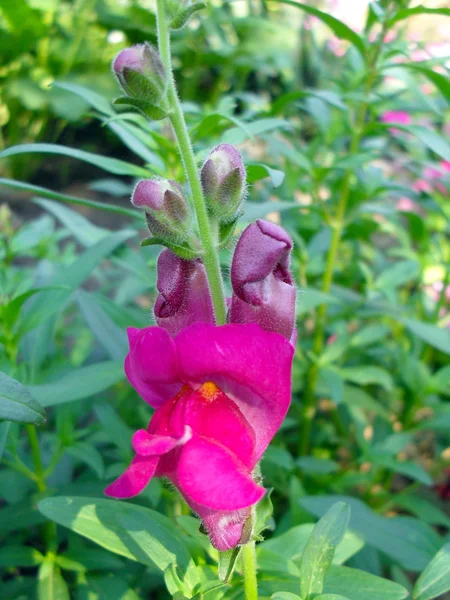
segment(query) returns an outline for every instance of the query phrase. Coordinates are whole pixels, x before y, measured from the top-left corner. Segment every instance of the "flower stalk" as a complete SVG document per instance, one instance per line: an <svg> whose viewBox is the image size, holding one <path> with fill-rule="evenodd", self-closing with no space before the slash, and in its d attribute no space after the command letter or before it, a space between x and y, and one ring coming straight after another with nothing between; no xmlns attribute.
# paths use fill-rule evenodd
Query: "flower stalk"
<svg viewBox="0 0 450 600"><path fill-rule="evenodd" d="M256 571L256 563L255 542L251 541L243 546L242 551L242 560L244 580L244 584L245 600L258 600L257 580Z"/></svg>
<svg viewBox="0 0 450 600"><path fill-rule="evenodd" d="M194 208L198 223L203 253L203 260L207 274L214 311L217 325L225 324L226 320L226 309L220 263L210 222L190 138L176 89L172 68L170 41L170 34L166 17L165 0L157 0L157 24L159 53L167 74L168 82L166 101L170 120L176 136L187 179L191 189Z"/></svg>

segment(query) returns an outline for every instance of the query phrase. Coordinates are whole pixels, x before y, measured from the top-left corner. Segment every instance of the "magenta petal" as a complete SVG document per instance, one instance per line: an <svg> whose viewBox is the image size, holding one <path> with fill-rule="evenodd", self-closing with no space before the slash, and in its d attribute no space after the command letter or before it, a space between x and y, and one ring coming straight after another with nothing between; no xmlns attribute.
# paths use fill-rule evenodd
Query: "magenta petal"
<svg viewBox="0 0 450 600"><path fill-rule="evenodd" d="M258 502L266 490L255 483L242 463L230 452L224 447L204 438L195 436L184 446L180 456L176 476L176 484L188 502L192 499L195 503L215 510L232 511L248 507Z"/></svg>
<svg viewBox="0 0 450 600"><path fill-rule="evenodd" d="M130 465L121 476L106 488L105 494L115 498L129 498L137 495L142 492L154 474L158 464L159 457L143 458L138 456L134 458Z"/></svg>
<svg viewBox="0 0 450 600"><path fill-rule="evenodd" d="M141 456L157 456L168 453L176 447L178 443L178 439L168 436L151 435L146 430L139 430L133 435L132 444L135 453Z"/></svg>
<svg viewBox="0 0 450 600"><path fill-rule="evenodd" d="M213 546L220 551L224 552L236 546L241 540L244 525L250 514L251 509L247 508L232 512L216 511L193 505L192 507L202 520L202 522L207 531Z"/></svg>
<svg viewBox="0 0 450 600"><path fill-rule="evenodd" d="M233 324L218 327L198 322L181 332L175 339L177 347L181 378L195 387L206 381L213 381L230 398L235 401L244 416L255 432L255 461L259 459L280 426L288 410L291 397L291 368L294 350L288 340L276 333L271 333L254 324L237 325Z"/></svg>
<svg viewBox="0 0 450 600"><path fill-rule="evenodd" d="M152 406L156 408L160 406L179 391L180 387L175 346L171 337L168 332L158 327L150 327L142 329L131 328L127 330L129 339L130 351L125 361L125 372L130 382L140 395Z"/></svg>

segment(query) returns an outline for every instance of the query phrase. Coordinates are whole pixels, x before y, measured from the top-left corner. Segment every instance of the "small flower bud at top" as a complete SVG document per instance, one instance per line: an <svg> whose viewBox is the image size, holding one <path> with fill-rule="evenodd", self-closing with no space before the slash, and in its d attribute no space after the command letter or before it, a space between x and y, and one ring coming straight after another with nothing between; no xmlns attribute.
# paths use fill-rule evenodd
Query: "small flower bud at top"
<svg viewBox="0 0 450 600"><path fill-rule="evenodd" d="M144 210L146 214L147 222L149 229L153 235L167 238L169 240L176 240L180 241L186 238L186 234L190 223L190 216L188 206L183 194L181 187L177 182L174 181L156 180L143 180L138 183L133 193L131 201L133 205Z"/></svg>
<svg viewBox="0 0 450 600"><path fill-rule="evenodd" d="M124 49L115 58L112 65L113 70L122 88L127 95L134 98L152 103L158 102L165 94L167 83L165 70L157 50L149 43L135 45Z"/></svg>
<svg viewBox="0 0 450 600"><path fill-rule="evenodd" d="M231 278L233 293L229 315L230 321L235 323L256 322L265 330L279 333L291 341L295 339L295 303L296 291L289 268L292 241L284 229L273 223L259 219L245 229L239 240L234 253L231 270Z"/></svg>
<svg viewBox="0 0 450 600"><path fill-rule="evenodd" d="M238 150L229 144L222 144L213 149L203 166L201 172L201 182L210 212L222 222L229 222L235 218L244 198L246 174L242 158Z"/></svg>

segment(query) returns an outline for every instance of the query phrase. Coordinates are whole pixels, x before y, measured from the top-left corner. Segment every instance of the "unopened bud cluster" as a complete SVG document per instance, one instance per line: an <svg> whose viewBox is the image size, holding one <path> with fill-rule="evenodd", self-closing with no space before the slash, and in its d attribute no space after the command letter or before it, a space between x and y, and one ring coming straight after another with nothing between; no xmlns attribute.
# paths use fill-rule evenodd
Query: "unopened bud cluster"
<svg viewBox="0 0 450 600"><path fill-rule="evenodd" d="M195 253L195 248L191 248L189 244L194 237L190 215L189 204L184 195L182 188L177 182L159 178L140 181L135 188L131 200L133 205L145 212L148 227L152 235L170 248L174 244L181 244L183 248ZM210 218L219 224L219 228L230 223L231 228L239 215L243 203L246 186L246 176L243 160L238 150L229 144L222 144L212 150L201 169L200 176Z"/></svg>
<svg viewBox="0 0 450 600"><path fill-rule="evenodd" d="M164 107L167 88L167 76L162 62L158 52L152 45L146 42L123 49L116 57L112 64L112 68L120 85L126 96L116 99L115 104L129 104L134 106L150 118L156 120L164 118L168 114Z"/></svg>

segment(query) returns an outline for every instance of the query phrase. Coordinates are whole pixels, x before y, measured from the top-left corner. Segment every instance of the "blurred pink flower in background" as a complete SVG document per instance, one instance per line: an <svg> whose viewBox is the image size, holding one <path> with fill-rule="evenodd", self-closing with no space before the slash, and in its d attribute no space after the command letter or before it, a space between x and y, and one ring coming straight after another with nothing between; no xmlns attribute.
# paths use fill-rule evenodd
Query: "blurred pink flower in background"
<svg viewBox="0 0 450 600"><path fill-rule="evenodd" d="M412 122L412 117L408 112L404 111L387 111L382 114L380 118L381 122L386 123L391 123L403 125L410 125ZM400 129L394 128L390 128L389 130L392 134L396 135L402 132Z"/></svg>
<svg viewBox="0 0 450 600"><path fill-rule="evenodd" d="M422 213L421 212L419 205L416 203L411 199L405 196L406 197L402 197L397 201L396 206L397 210L407 212L412 212L418 214Z"/></svg>

